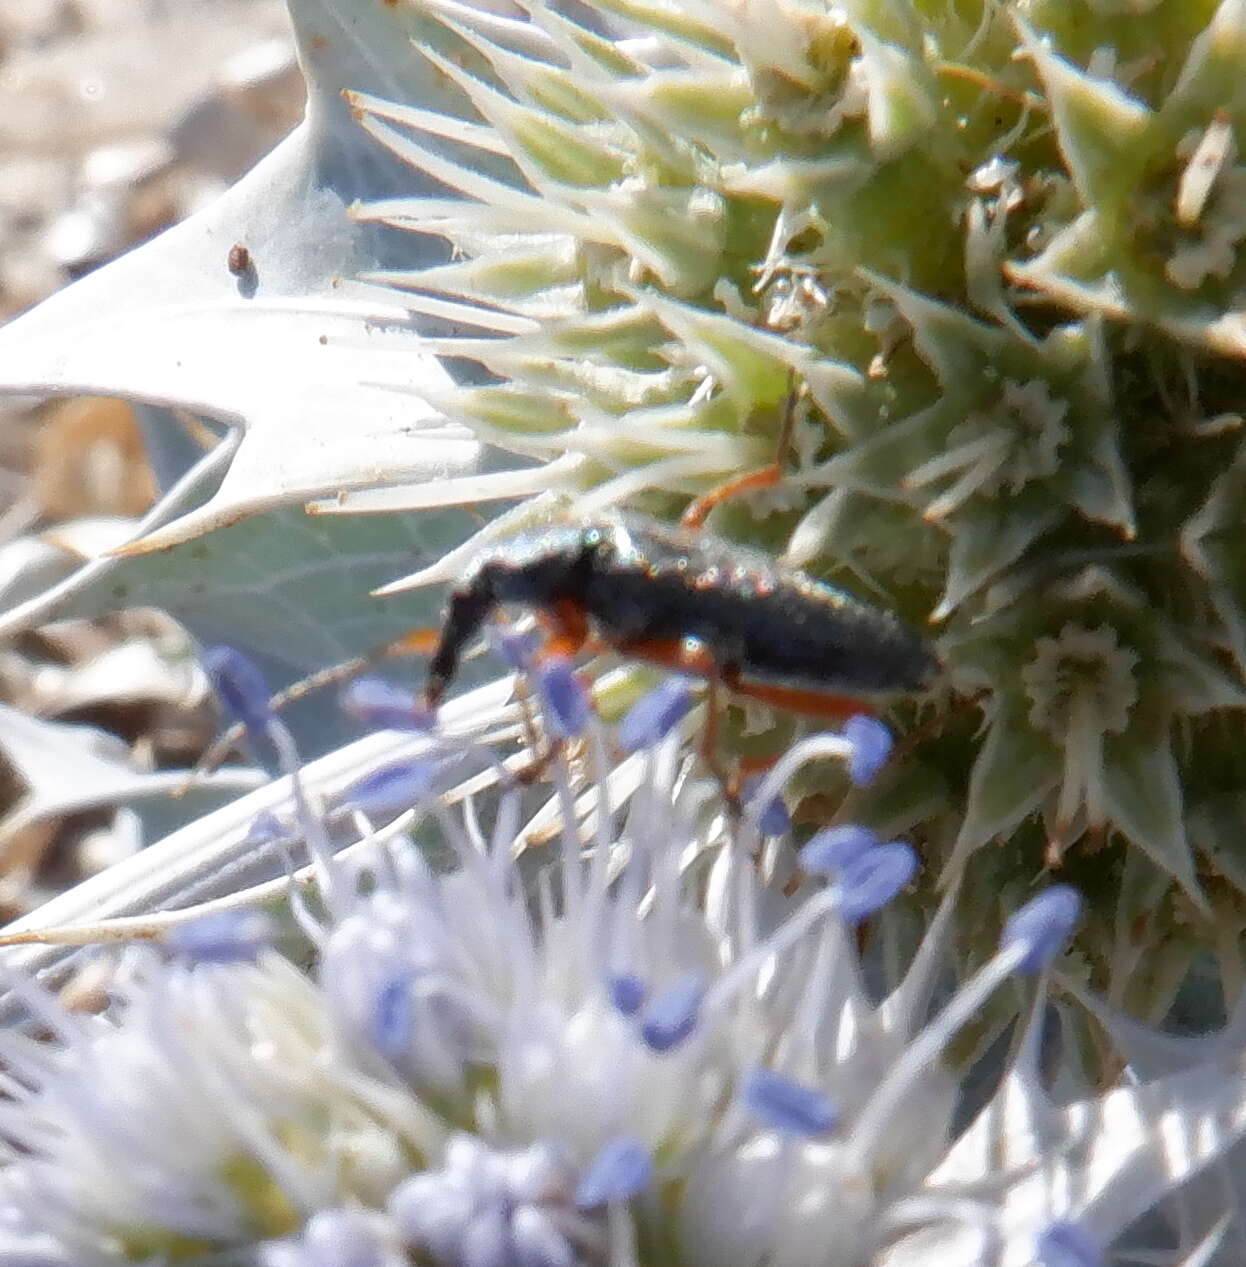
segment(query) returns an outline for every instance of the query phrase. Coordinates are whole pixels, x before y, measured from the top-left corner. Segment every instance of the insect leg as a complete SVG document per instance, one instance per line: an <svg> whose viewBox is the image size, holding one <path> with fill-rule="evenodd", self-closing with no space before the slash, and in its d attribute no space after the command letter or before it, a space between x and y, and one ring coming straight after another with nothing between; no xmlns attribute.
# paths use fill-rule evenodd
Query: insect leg
<svg viewBox="0 0 1246 1267"><path fill-rule="evenodd" d="M725 706L723 681L719 674L707 676L708 685L706 718L698 748L698 754L706 767L722 788L729 808L734 812L739 812L737 781L721 760L719 750L722 717Z"/></svg>
<svg viewBox="0 0 1246 1267"><path fill-rule="evenodd" d="M519 707L525 743L532 758L515 775L517 781L527 784L536 782L557 754L562 744L558 740L543 740L537 725L531 690L523 676L519 676L517 683L515 699Z"/></svg>
<svg viewBox="0 0 1246 1267"><path fill-rule="evenodd" d="M585 611L575 600L561 599L540 608L537 613L539 622L548 633L536 654L537 661L555 657L571 658L592 641ZM539 779L564 747L563 741L539 735L531 705L531 692L521 677L517 694L525 735L533 759L517 773L516 778L523 783L532 783Z"/></svg>
<svg viewBox="0 0 1246 1267"><path fill-rule="evenodd" d="M271 711L277 712L321 689L347 682L390 659L431 654L437 644L439 632L431 628L419 628L411 631L375 650L314 672L275 693L267 703ZM239 723L231 726L217 737L200 758L188 778L188 785L195 778L215 771L228 754L243 738L246 729Z"/></svg>
<svg viewBox="0 0 1246 1267"><path fill-rule="evenodd" d="M849 695L765 683L751 682L742 678L738 671L728 670L724 672L724 683L735 693L768 705L776 710L801 716L841 722L856 714L875 712L869 701Z"/></svg>
<svg viewBox="0 0 1246 1267"><path fill-rule="evenodd" d="M561 599L539 610L538 619L549 635L540 648L539 654L544 657L560 656L569 658L579 653L590 639L586 613L580 604L570 599Z"/></svg>
<svg viewBox="0 0 1246 1267"><path fill-rule="evenodd" d="M781 481L788 456L791 450L795 430L797 391L793 386L785 399L780 432L774 459L766 465L731 479L709 490L691 502L681 515L681 523L685 528L700 529L711 512L720 504L744 493L773 487Z"/></svg>
<svg viewBox="0 0 1246 1267"><path fill-rule="evenodd" d="M733 779L721 760L718 752L722 717L725 706L724 689L735 671L721 662L710 649L707 643L693 636L677 640L629 640L616 644L615 648L621 655L664 666L678 672L705 679L708 685L706 718L697 751L706 767L721 785L731 807L738 808Z"/></svg>

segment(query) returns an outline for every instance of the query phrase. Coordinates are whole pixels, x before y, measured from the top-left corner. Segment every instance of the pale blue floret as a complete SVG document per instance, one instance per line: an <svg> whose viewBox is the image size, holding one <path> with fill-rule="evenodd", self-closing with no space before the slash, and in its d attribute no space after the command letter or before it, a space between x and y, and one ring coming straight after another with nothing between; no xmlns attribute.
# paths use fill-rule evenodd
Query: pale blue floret
<svg viewBox="0 0 1246 1267"><path fill-rule="evenodd" d="M616 738L621 748L627 753L656 745L682 721L692 704L692 686L686 679L676 676L667 678L639 699L631 708L617 727Z"/></svg>
<svg viewBox="0 0 1246 1267"><path fill-rule="evenodd" d="M864 920L890 902L912 881L919 867L915 850L901 842L892 842L874 847L851 861L840 872L837 884L840 916L846 924L854 925Z"/></svg>
<svg viewBox="0 0 1246 1267"><path fill-rule="evenodd" d="M120 1010L87 1026L45 999L41 1014L64 1048L50 1064L15 1042L4 1051L25 1098L0 1112L0 1127L24 1152L7 1170L19 1199L84 1240L75 1261L100 1261L96 1215L72 1204L101 1183L139 1194L105 1227L189 1233L200 1189L217 1192L229 1165L240 1159L302 1220L302 1230L254 1250L261 1267L477 1267L652 1266L637 1245L667 1243L687 1267L755 1267L770 1260L812 1267L921 1267L972 1258L924 1256L923 1235L954 1246L965 1228L1004 1226L1013 1192L1062 1162L1065 1135L1037 1158L936 1178L955 1139L956 1080L944 1066L949 1044L1003 983L1049 964L1076 922L1077 896L1054 888L1017 913L996 956L932 1010L952 894L907 975L881 1000L869 993L853 927L899 896L918 869L913 848L846 824L823 830L807 844L800 862L829 881L784 897L760 872L748 821L737 823L674 730L651 729L626 810L592 801L610 774L604 728L567 678L537 693L547 710L582 711L583 755L549 763L556 805L590 811L582 830L565 830L531 885L513 850L532 790L508 782L490 750L439 737L430 756L385 765L346 797L363 837L348 856L325 857L333 892L324 921L306 925L318 949L318 983L276 955L234 953L245 940L229 921L186 926L163 955L145 948ZM1100 1267L1095 1257L1051 1257L1079 1250L1072 1223L1084 1210L1061 1206L1005 1235L1052 1267ZM437 872L408 839L369 832L364 802L392 813L406 795L458 864ZM496 785L488 819L471 799L452 809L426 773L473 754ZM805 762L853 758L843 734L811 736L782 757L758 793L777 797ZM310 837L325 829L317 800L294 785L290 831ZM225 1190L221 1239L235 1245L257 1198ZM1022 1060L1010 1072L1012 1098L1047 1094ZM96 1173L120 1149L137 1164Z"/></svg>
<svg viewBox="0 0 1246 1267"><path fill-rule="evenodd" d="M487 638L492 649L516 672L527 672L532 668L541 645L541 639L535 631L517 631L500 625L490 625L487 630Z"/></svg>
<svg viewBox="0 0 1246 1267"><path fill-rule="evenodd" d="M274 713L267 685L257 666L242 653L228 646L218 646L205 654L205 661L212 684L227 711L243 723L253 741L265 737L275 750L281 770L287 776L297 817L303 829L306 848L311 857L324 901L332 910L337 899L335 870L332 861L333 850L324 822L307 804L300 757L293 737L282 721ZM295 898L292 907L297 918L304 920L301 902Z"/></svg>
<svg viewBox="0 0 1246 1267"><path fill-rule="evenodd" d="M513 1264L517 1267L569 1267L578 1260L575 1242L580 1225L570 1202L570 1175L565 1162L553 1147L537 1143L521 1151L506 1153L492 1149L467 1134L458 1134L448 1142L442 1168L416 1175L402 1183L390 1196L387 1208L405 1244L439 1264L469 1267L475 1264Z"/></svg>
<svg viewBox="0 0 1246 1267"><path fill-rule="evenodd" d="M756 816L758 830L765 836L781 836L788 833L792 826L790 815L781 797L772 795ZM761 788L764 778L760 775L752 775L745 779L741 789L741 799L747 807L755 799Z"/></svg>
<svg viewBox="0 0 1246 1267"><path fill-rule="evenodd" d="M390 729L422 732L434 729L436 713L421 706L414 695L379 678L360 678L346 686L342 693L342 708L348 715L371 729Z"/></svg>
<svg viewBox="0 0 1246 1267"><path fill-rule="evenodd" d="M449 763L444 758L429 756L396 762L376 770L351 785L343 797L343 804L374 817L384 817L419 803L426 798Z"/></svg>
<svg viewBox="0 0 1246 1267"><path fill-rule="evenodd" d="M653 1180L653 1161L648 1149L635 1137L623 1136L610 1140L589 1164L580 1179L574 1194L575 1205L585 1209L592 1209L607 1204L628 1201L646 1189Z"/></svg>
<svg viewBox="0 0 1246 1267"><path fill-rule="evenodd" d="M164 944L173 953L195 963L220 963L253 962L262 951L270 946L273 932L271 919L261 911L242 909L214 913L191 922L174 926L165 936Z"/></svg>
<svg viewBox="0 0 1246 1267"><path fill-rule="evenodd" d="M409 1049L415 1017L412 996L413 981L408 975L401 975L393 978L378 990L375 997L370 1033L379 1052L389 1058L398 1058Z"/></svg>
<svg viewBox="0 0 1246 1267"><path fill-rule="evenodd" d="M1037 1259L1041 1267L1103 1267L1104 1261L1103 1251L1086 1229L1077 1223L1059 1222L1051 1225L1039 1236L1036 1246Z"/></svg>
<svg viewBox="0 0 1246 1267"><path fill-rule="evenodd" d="M254 845L268 844L284 838L288 838L290 831L271 810L262 810L252 821L247 833L247 843Z"/></svg>
<svg viewBox="0 0 1246 1267"><path fill-rule="evenodd" d="M867 827L855 824L842 824L820 830L800 849L799 859L802 869L811 874L829 875L840 872L881 843L876 833Z"/></svg>
<svg viewBox="0 0 1246 1267"><path fill-rule="evenodd" d="M459 966L460 953L453 931L445 926L437 884L429 877L423 900L413 884L404 895L385 887L364 901L331 929L320 951L320 981L327 1002L344 1036L355 1048L377 1052L416 1087L440 1095L460 1095L471 1056L488 1032L489 1018L477 994L462 981Z"/></svg>
<svg viewBox="0 0 1246 1267"><path fill-rule="evenodd" d="M561 657L554 657L539 665L533 676L545 708L551 731L556 736L564 739L575 738L583 733L587 724L589 712L588 696L571 662Z"/></svg>
<svg viewBox="0 0 1246 1267"><path fill-rule="evenodd" d="M205 652L203 662L209 678L218 697L229 714L244 726L253 741L267 735L273 718L268 687L254 663L243 654L228 646L217 646Z"/></svg>
<svg viewBox="0 0 1246 1267"><path fill-rule="evenodd" d="M644 1011L640 1031L646 1045L657 1053L668 1052L686 1040L695 1030L701 1005L706 993L707 983L701 975L688 973L682 976L653 997Z"/></svg>
<svg viewBox="0 0 1246 1267"><path fill-rule="evenodd" d="M852 752L848 764L849 779L857 786L864 786L871 783L888 760L894 743L890 730L876 718L863 714L849 718L844 727L843 736L852 746Z"/></svg>
<svg viewBox="0 0 1246 1267"><path fill-rule="evenodd" d="M802 1085L774 1070L757 1068L747 1076L742 1093L743 1102L752 1114L765 1125L784 1134L814 1137L830 1133L839 1121L840 1114L828 1097L816 1089Z"/></svg>
<svg viewBox="0 0 1246 1267"><path fill-rule="evenodd" d="M1016 970L1025 975L1033 975L1043 970L1064 947L1081 917L1082 901L1077 891L1067 886L1057 885L1046 890L1010 916L1005 925L1001 940L1001 950L1020 949L1025 953Z"/></svg>
<svg viewBox="0 0 1246 1267"><path fill-rule="evenodd" d="M633 974L617 973L608 975L607 984L611 1000L618 1011L625 1016L633 1016L639 1012L645 1001L647 994L647 989L643 979Z"/></svg>

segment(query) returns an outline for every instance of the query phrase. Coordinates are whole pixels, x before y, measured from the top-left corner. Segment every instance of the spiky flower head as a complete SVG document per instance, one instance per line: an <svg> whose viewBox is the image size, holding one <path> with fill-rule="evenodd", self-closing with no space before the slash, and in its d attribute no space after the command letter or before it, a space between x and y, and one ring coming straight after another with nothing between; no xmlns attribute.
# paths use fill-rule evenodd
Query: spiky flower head
<svg viewBox="0 0 1246 1267"><path fill-rule="evenodd" d="M764 805L812 755L854 757L877 736L823 735L792 748L738 820L684 752L666 688L628 720L629 764L612 770L603 759L612 740L581 698L577 738L587 746L591 823L565 821L552 857L535 875L515 848L525 791L512 782L484 801L461 787L462 807L430 788L428 764L503 768L488 750L430 737L422 755L364 776L322 817L292 763L289 829L309 843L333 831L346 853L321 859L322 918L300 911L313 943L314 976L275 952L253 914L222 913L120 954L102 1013L75 1013L30 980L8 981L42 1032L3 1034L6 1095L0 1114L0 1263L110 1267L129 1262L258 1263L266 1267L466 1267L470 1265L692 1267L927 1267L952 1261L1092 1265L1134 1218L1178 1191L1246 1131L1246 1076L1228 1068L1217 1040L1167 1074L1098 1093L1078 1081L1071 1049L1041 1039L1051 971L1081 913L1077 893L1054 885L1012 915L988 964L960 988L943 989L954 893L906 963L860 947L890 945L889 908L919 865L911 847L844 824L807 843L796 862L785 837L765 841ZM999 1085L972 1120L956 1112L961 1089L948 1055L951 1039L999 991L1019 991L1027 1018ZM454 862L437 873L412 840L368 813L393 803L400 773ZM254 715L236 660L217 658L218 680ZM607 783L620 768L635 782L626 814L612 814ZM560 757L551 770L560 805L574 805L571 767ZM1176 1150L1162 1125L1179 1127L1189 1147ZM560 682L547 691L565 705L575 688ZM262 727L279 748L286 744L271 717ZM1044 1068L1061 1051L1059 1088ZM1192 1222L1182 1236L1223 1233Z"/></svg>
<svg viewBox="0 0 1246 1267"><path fill-rule="evenodd" d="M718 481L773 459L788 396L798 412L780 487L718 510L710 525L885 602L936 637L948 676L920 713L899 705L894 717L913 737L879 797L856 811L919 834L928 861L969 870L978 945L1044 866L1061 865L1087 891L1092 911L1082 945L1111 993L1161 1015L1212 918L1230 982L1243 909L1243 671L1246 667L1246 529L1240 405L1246 337L1240 133L1246 126L1246 5L1239 0L1003 0L823 4L814 0L597 0L567 16L533 0L512 20L443 0L417 0L431 34L415 53L463 94L457 117L354 98L361 123L399 156L448 187L449 197L362 206L359 214L446 239L453 259L425 272L381 278L411 291L410 304L480 330L438 346L484 365L493 381L447 393L436 404L495 444L544 463L547 494L509 519L628 502L667 517ZM1118 930L1145 922L1151 954L1119 955ZM736 738L746 748L759 723L750 713Z"/></svg>

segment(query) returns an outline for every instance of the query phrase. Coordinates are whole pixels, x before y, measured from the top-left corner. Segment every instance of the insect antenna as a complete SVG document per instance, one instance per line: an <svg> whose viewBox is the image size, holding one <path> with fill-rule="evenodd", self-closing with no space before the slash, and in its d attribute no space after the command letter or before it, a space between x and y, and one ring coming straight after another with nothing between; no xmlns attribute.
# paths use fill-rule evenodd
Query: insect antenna
<svg viewBox="0 0 1246 1267"><path fill-rule="evenodd" d="M440 630L432 628L420 628L409 632L373 651L313 672L272 695L268 702L269 708L276 713L322 689L347 682L387 661L408 656L426 656L431 654L438 643ZM200 758L190 773L185 786L189 787L196 779L215 771L231 750L239 744L245 733L245 726L236 722L217 737Z"/></svg>

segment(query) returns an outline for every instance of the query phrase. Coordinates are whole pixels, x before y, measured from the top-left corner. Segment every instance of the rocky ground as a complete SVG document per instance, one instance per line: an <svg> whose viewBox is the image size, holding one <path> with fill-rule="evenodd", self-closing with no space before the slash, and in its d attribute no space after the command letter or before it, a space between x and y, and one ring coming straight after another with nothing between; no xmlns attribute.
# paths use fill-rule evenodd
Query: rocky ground
<svg viewBox="0 0 1246 1267"><path fill-rule="evenodd" d="M288 131L301 115L304 93L281 0L0 0L0 324L57 289L195 211L219 194ZM100 622L61 622L0 647L0 700L33 718L94 726L136 769L185 764L203 747L215 724L198 672L189 668L181 632L156 613L129 613ZM0 608L6 579L49 528L144 512L155 493L133 416L123 402L94 399L37 402L0 399ZM139 838L111 813L44 815L21 826L3 812L29 803L29 782L0 757L0 920L135 848ZM0 755L9 748L0 724Z"/></svg>

